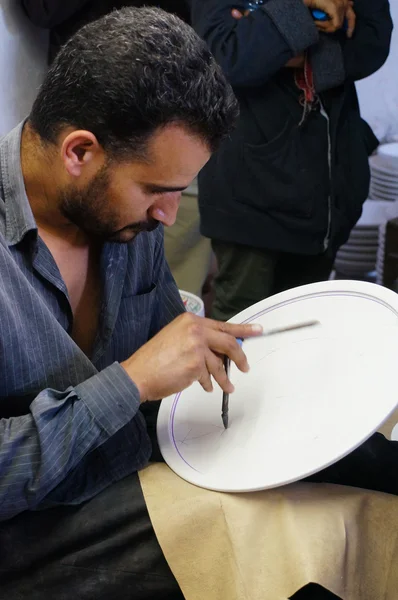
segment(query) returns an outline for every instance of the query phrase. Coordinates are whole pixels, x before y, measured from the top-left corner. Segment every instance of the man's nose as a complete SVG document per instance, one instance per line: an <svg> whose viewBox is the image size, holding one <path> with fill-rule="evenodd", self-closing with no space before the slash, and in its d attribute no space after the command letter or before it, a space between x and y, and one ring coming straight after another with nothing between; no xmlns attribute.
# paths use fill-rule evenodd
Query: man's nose
<svg viewBox="0 0 398 600"><path fill-rule="evenodd" d="M151 212L151 217L157 220L166 226L170 226L174 224L176 220L178 210L181 198L181 193L179 192L177 193L169 194L163 198L156 202L156 204L152 207Z"/></svg>

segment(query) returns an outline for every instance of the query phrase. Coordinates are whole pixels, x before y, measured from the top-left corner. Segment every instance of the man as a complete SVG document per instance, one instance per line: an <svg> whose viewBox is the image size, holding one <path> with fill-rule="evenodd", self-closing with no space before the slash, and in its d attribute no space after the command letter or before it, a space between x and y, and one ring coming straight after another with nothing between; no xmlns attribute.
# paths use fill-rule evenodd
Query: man
<svg viewBox="0 0 398 600"><path fill-rule="evenodd" d="M183 314L183 305L164 258L162 226L174 223L180 196L235 122L238 108L230 88L203 41L179 19L156 9L121 9L81 29L56 56L27 121L9 134L0 144L0 268L1 272L0 485L0 563L2 595L9 598L182 598L181 593L165 562L149 522L136 472L149 462L153 448L140 404L170 395L197 380L209 391L212 377L227 391L234 391L224 372L221 355L228 354L241 370L248 370L247 361L235 338L258 334L252 327L225 325Z"/></svg>
<svg viewBox="0 0 398 600"><path fill-rule="evenodd" d="M62 45L82 26L109 13L114 9L129 6L155 5L167 11L175 14L184 20L189 21L189 8L186 0L79 0L52 0L44 2L40 0L21 0L23 8L32 22L39 26L50 30L49 59L50 64ZM179 288L193 293L200 296L203 284L207 276L210 265L212 252L209 240L200 234L200 219L197 198L197 183L195 182L182 196L179 212L174 227L167 229L165 233L165 250L167 261Z"/></svg>
<svg viewBox="0 0 398 600"><path fill-rule="evenodd" d="M66 45L52 65L28 120L0 142L0 267L2 284L0 290L0 391L0 564L2 597L12 600L94 599L178 600L183 597L163 556L152 529L136 472L157 455L156 440L150 436L156 421L156 399L172 394L198 380L206 390L211 390L211 376L230 393L232 389L219 356L227 353L241 370L248 370L246 359L235 339L260 333L251 327L222 324L186 315L163 255L162 226L173 224L181 190L189 184L236 120L236 104L230 89L204 43L178 19L154 9L124 9L83 28ZM395 455L384 438L375 439L364 450L315 479L345 482L396 492ZM380 467L380 457L387 455L385 474Z"/></svg>
<svg viewBox="0 0 398 600"><path fill-rule="evenodd" d="M370 75L382 66L388 55L392 28L388 0L266 0L255 12L244 12L245 2L232 3L228 0L191 0L193 26L206 41L233 87L240 104L241 115L237 129L212 158L199 176L199 198L202 233L211 239L219 263L219 273L215 283L214 318L225 320L252 304L270 295L294 286L328 279L337 249L346 241L361 212L369 187L368 155L376 148L377 140L366 123L360 117L354 82ZM332 18L326 22L315 22L310 9L321 9Z"/></svg>

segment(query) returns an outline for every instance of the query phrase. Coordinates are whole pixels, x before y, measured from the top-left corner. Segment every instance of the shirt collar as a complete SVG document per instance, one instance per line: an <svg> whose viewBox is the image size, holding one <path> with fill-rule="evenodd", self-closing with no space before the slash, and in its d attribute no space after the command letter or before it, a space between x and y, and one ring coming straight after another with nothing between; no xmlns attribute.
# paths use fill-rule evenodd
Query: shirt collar
<svg viewBox="0 0 398 600"><path fill-rule="evenodd" d="M5 229L4 233L6 241L9 246L15 245L22 241L26 234L31 231L37 231L37 225L32 212L26 192L25 187L21 164L21 141L22 133L25 122L22 122L6 136L0 142L0 161L1 175L3 190L3 197L5 204Z"/></svg>

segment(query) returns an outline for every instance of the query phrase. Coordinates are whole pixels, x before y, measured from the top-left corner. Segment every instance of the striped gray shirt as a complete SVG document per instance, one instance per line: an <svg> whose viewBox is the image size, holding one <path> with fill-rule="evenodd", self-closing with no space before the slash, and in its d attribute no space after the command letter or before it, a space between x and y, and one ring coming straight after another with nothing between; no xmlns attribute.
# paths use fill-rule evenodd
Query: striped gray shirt
<svg viewBox="0 0 398 600"><path fill-rule="evenodd" d="M20 162L20 142L22 129L21 125L0 141L0 478L0 519L7 519L25 510L66 503L80 503L95 495L110 484L143 467L150 457L151 445L139 407L138 390L119 363L126 359L166 324L184 310L176 286L164 257L162 228L139 235L131 244L105 244L101 256L102 302L99 326L91 360L83 353L70 336L73 318L66 288L53 257L38 235L36 224L26 195Z"/></svg>

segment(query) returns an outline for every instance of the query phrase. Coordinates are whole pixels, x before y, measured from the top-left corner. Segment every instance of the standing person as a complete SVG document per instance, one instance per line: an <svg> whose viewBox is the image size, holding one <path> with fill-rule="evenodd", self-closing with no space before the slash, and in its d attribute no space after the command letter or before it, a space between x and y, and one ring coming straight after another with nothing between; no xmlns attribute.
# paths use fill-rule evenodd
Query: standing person
<svg viewBox="0 0 398 600"><path fill-rule="evenodd" d="M199 199L202 233L211 239L220 268L215 283L214 319L226 320L253 303L280 291L299 285L328 279L337 249L346 241L361 212L369 187L368 155L374 151L378 142L368 125L361 119L354 82L370 75L380 68L388 56L392 27L388 0L305 0L266 0L255 12L244 12L245 2L237 2L232 10L230 0L191 0L193 27L206 41L233 87L239 101L241 114L238 127L202 171L199 178ZM315 22L310 9L322 9L333 18L326 22Z"/></svg>

